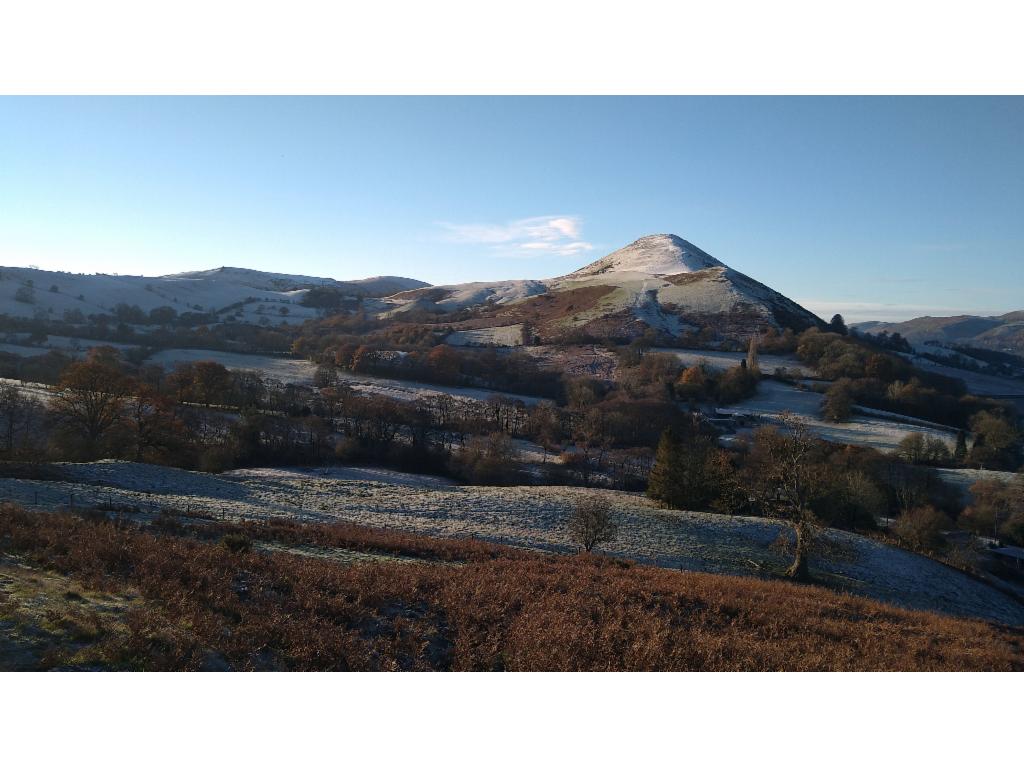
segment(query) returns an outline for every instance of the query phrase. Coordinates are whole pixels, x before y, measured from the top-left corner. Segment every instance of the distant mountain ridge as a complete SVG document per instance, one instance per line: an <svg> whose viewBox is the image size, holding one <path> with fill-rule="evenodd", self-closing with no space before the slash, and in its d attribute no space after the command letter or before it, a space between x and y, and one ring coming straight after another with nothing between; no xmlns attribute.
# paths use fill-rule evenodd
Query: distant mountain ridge
<svg viewBox="0 0 1024 768"><path fill-rule="evenodd" d="M1024 309L996 316L961 315L945 317L923 316L906 321L889 323L875 321L852 324L855 330L875 334L883 332L900 334L912 344L919 345L929 344L962 345L1016 354L1024 353Z"/></svg>
<svg viewBox="0 0 1024 768"><path fill-rule="evenodd" d="M315 310L302 306L302 298L311 287L327 287L355 297L377 297L429 285L422 281L404 277L384 276L348 281L340 281L328 278L267 272L247 268L227 267L153 277L103 274L77 274L19 267L0 267L0 313L15 317L34 317L41 314L51 319L61 319L65 312L80 311L83 315L111 313L118 304L136 305L146 313L158 307L170 306L179 313L198 312L216 315L230 311L241 322L261 322L269 314L275 315L274 322L299 322L317 315ZM281 305L289 305L286 315L279 311Z"/></svg>
<svg viewBox="0 0 1024 768"><path fill-rule="evenodd" d="M369 295L382 296L414 288L428 286L430 284L415 279L395 276L377 276L354 280L342 281L329 278L268 272L251 269L225 266L214 269L179 273L163 276L158 280L189 279L214 280L246 285L263 290L295 290L315 285L345 289L349 289Z"/></svg>

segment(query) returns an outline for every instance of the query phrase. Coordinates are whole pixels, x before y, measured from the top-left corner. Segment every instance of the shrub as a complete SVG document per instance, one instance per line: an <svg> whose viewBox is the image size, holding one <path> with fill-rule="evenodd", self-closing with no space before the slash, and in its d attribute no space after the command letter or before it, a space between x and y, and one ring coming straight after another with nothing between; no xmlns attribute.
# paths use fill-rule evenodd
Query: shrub
<svg viewBox="0 0 1024 768"><path fill-rule="evenodd" d="M568 523L569 534L573 542L580 546L587 552L591 552L598 544L613 542L618 535L618 527L612 519L607 503L596 497L587 497L577 502L572 509Z"/></svg>
<svg viewBox="0 0 1024 768"><path fill-rule="evenodd" d="M231 552L237 554L250 552L252 548L252 540L243 534L237 533L231 533L224 535L221 539L221 545Z"/></svg>
<svg viewBox="0 0 1024 768"><path fill-rule="evenodd" d="M849 420L852 414L854 400L851 392L849 379L840 379L830 387L823 398L821 408L823 417L827 420L835 422L845 422Z"/></svg>
<svg viewBox="0 0 1024 768"><path fill-rule="evenodd" d="M234 463L232 453L229 446L212 446L201 453L199 457L199 467L200 471L217 474L232 469Z"/></svg>
<svg viewBox="0 0 1024 768"><path fill-rule="evenodd" d="M913 508L903 513L894 525L893 530L897 536L910 546L915 549L927 552L941 552L947 544L941 533L952 526L950 519L933 507L929 505Z"/></svg>

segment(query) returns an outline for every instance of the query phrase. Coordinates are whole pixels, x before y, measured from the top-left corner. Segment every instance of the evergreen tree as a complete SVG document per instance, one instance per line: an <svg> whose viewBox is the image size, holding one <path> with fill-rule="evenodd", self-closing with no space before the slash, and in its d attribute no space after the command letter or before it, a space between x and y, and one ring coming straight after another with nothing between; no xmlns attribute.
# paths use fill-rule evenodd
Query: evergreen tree
<svg viewBox="0 0 1024 768"><path fill-rule="evenodd" d="M647 493L650 498L671 505L680 495L680 486L678 474L678 470L682 449L681 443L671 428L666 428L660 438L656 452L654 464L649 476Z"/></svg>
<svg viewBox="0 0 1024 768"><path fill-rule="evenodd" d="M962 429L957 432L956 444L953 456L958 463L962 463L967 458L967 449L966 434Z"/></svg>
<svg viewBox="0 0 1024 768"><path fill-rule="evenodd" d="M746 368L753 373L759 373L758 340L757 335L751 337L749 344L746 360Z"/></svg>
<svg viewBox="0 0 1024 768"><path fill-rule="evenodd" d="M668 506L681 509L702 510L710 508L723 490L725 480L731 470L721 451L716 450L713 439L700 434L695 428L680 439L670 428L665 430L660 441L649 480L648 496Z"/></svg>
<svg viewBox="0 0 1024 768"><path fill-rule="evenodd" d="M841 314L836 313L832 318L829 325L829 330L840 335L847 335L848 331L844 319Z"/></svg>

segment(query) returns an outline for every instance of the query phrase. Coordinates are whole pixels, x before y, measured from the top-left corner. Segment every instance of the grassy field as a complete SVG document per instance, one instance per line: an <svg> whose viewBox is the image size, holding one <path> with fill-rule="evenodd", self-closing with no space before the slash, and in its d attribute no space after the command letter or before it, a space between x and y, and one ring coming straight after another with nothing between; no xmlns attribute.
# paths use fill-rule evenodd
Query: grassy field
<svg viewBox="0 0 1024 768"><path fill-rule="evenodd" d="M128 462L100 461L95 463L54 465L64 479L39 480L0 478L0 498L36 509L54 509L73 501L78 508L105 504L139 509L134 519L152 519L162 508L233 521L282 519L286 521L348 523L440 537L479 538L503 544L562 553L576 551L565 528L570 509L581 498L596 496L608 504L620 525L619 539L603 548L606 554L668 568L728 574L761 576L781 573L789 563L789 554L776 543L790 532L787 524L771 519L661 509L641 494L555 486L494 487L454 485L424 476L394 472L336 468L328 471L274 468L245 469L214 475ZM914 609L924 609L1024 626L1024 606L997 590L933 560L851 533L828 529L824 533L825 548L812 559L812 570L820 582L836 589Z"/></svg>
<svg viewBox="0 0 1024 768"><path fill-rule="evenodd" d="M955 445L956 429L924 426L918 423L902 423L896 414L883 417L884 412L876 411L872 413L855 415L845 422L838 423L825 420L821 415L822 394L774 380L764 380L759 384L757 393L752 397L730 406L724 410L756 415L765 423L778 425L780 413L787 411L801 417L812 431L824 439L834 442L869 447L884 451L890 451L896 448L901 440L911 433L920 433L943 440L951 450Z"/></svg>
<svg viewBox="0 0 1024 768"><path fill-rule="evenodd" d="M1 663L13 669L368 670L1014 670L1024 669L1021 632L992 624L904 610L822 589L776 581L668 571L604 557L541 555L473 541L450 541L346 525L257 524L190 527L166 521L154 531L102 518L27 512L8 504L0 509L0 621L7 631ZM251 547L253 541L381 554L384 558L352 561Z"/></svg>

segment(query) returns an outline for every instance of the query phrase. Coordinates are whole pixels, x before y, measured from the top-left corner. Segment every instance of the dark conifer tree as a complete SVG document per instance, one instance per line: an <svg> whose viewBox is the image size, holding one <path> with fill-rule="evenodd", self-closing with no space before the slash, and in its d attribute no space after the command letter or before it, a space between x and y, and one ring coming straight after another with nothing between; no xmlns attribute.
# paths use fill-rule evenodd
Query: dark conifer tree
<svg viewBox="0 0 1024 768"><path fill-rule="evenodd" d="M647 493L650 498L672 506L679 497L681 492L679 473L682 446L680 440L671 428L667 428L662 433L656 452L655 461L649 476Z"/></svg>
<svg viewBox="0 0 1024 768"><path fill-rule="evenodd" d="M967 453L966 433L962 429L958 431L954 453L954 458L958 463L962 463L966 459Z"/></svg>
<svg viewBox="0 0 1024 768"><path fill-rule="evenodd" d="M848 330L842 315L837 313L832 318L829 325L829 330L840 335L847 335Z"/></svg>
<svg viewBox="0 0 1024 768"><path fill-rule="evenodd" d="M649 479L648 496L666 505L677 509L704 510L710 508L722 492L726 477L732 471L722 459L722 453L716 450L713 438L700 434L695 424L693 429L686 431L681 438L668 428L662 435Z"/></svg>

